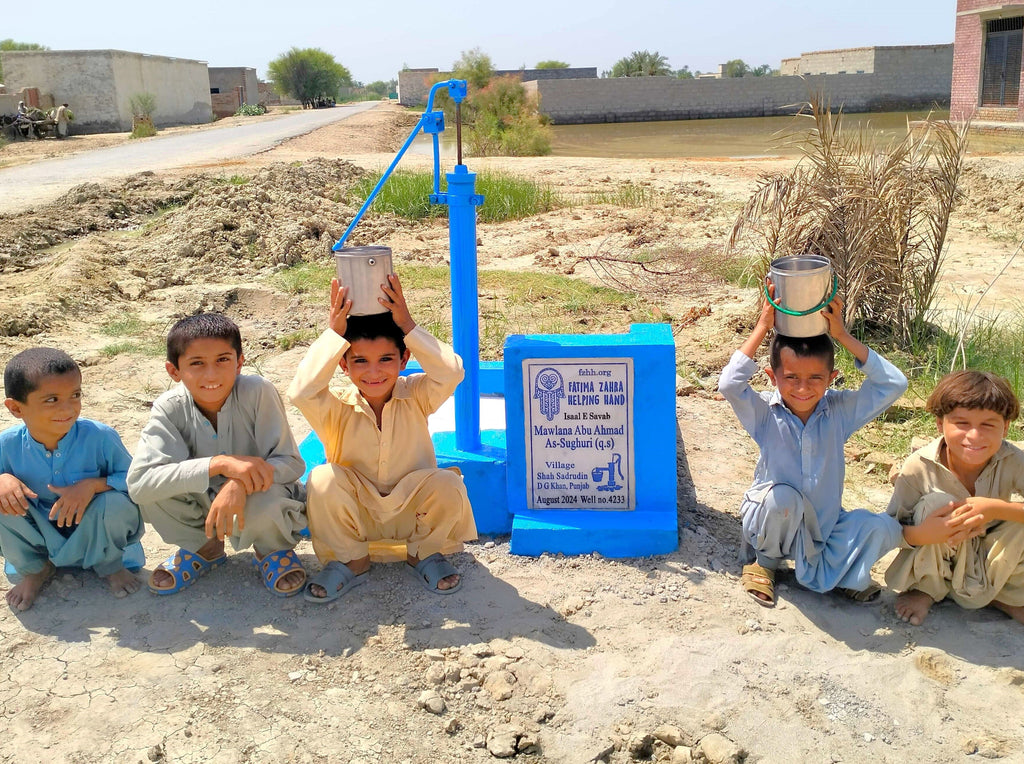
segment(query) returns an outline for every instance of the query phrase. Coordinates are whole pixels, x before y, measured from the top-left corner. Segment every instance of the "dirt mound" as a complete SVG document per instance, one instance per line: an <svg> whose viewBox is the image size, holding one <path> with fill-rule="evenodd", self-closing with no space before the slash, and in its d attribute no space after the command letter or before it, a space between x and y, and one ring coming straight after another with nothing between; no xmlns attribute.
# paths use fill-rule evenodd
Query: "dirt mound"
<svg viewBox="0 0 1024 764"><path fill-rule="evenodd" d="M0 289L0 335L36 335L64 320L113 301L136 301L153 290L174 286L250 280L281 267L328 257L332 246L356 212L348 197L349 188L365 171L345 161L316 159L300 165L279 163L258 169L252 176L192 176L167 185L148 174L134 176L121 183L102 186L91 183L77 187L55 203L30 214L0 218L0 267L7 274ZM376 240L409 223L383 215L363 223L355 240Z"/></svg>

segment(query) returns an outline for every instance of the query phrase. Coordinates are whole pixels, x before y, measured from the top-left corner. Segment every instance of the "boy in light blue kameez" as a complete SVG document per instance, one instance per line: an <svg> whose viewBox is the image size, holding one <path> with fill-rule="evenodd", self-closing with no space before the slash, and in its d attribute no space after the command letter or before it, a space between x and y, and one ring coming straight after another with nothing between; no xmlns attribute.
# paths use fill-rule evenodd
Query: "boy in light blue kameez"
<svg viewBox="0 0 1024 764"><path fill-rule="evenodd" d="M60 566L88 568L107 579L114 596L123 597L141 588L137 577L124 567L124 550L137 542L145 530L139 509L127 496L126 477L131 458L116 432L105 425L79 417L81 409L81 372L73 359L64 352L49 348L32 348L15 355L4 368L5 406L22 424L0 432L0 550L9 568L14 568L21 580L7 593L6 600L16 611L30 608L43 585Z"/></svg>
<svg viewBox="0 0 1024 764"><path fill-rule="evenodd" d="M745 494L741 507L745 590L760 604L769 607L775 603L774 575L784 559L793 559L797 583L818 593L837 589L860 602L872 599L881 591L871 580L870 568L886 552L900 545L904 529L891 517L864 509L845 511L841 503L845 471L844 444L851 434L883 412L907 389L906 378L897 368L849 334L842 317L843 302L837 297L823 311L831 336L794 338L777 335L773 338L767 374L778 390L756 393L748 382L758 369L753 356L774 325L774 308L766 300L752 333L721 372L719 389L760 449L753 485ZM835 378L833 338L852 354L866 378L859 390L830 390L830 385ZM921 529L909 527L912 536Z"/></svg>

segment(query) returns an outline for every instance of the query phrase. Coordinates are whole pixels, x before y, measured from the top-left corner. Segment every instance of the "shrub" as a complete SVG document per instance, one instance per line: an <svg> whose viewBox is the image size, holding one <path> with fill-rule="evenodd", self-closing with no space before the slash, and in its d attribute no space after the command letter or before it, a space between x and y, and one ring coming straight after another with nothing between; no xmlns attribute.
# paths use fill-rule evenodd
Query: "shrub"
<svg viewBox="0 0 1024 764"><path fill-rule="evenodd" d="M462 108L463 117L469 128L465 135L471 153L480 156L504 155L509 156L532 156L549 154L551 149L551 131L539 111L536 99L528 95L521 82L514 76L492 78L484 89L470 92Z"/></svg>
<svg viewBox="0 0 1024 764"><path fill-rule="evenodd" d="M267 107L260 103L256 104L247 104L243 103L235 113L235 116L257 116L265 114L267 111Z"/></svg>
<svg viewBox="0 0 1024 764"><path fill-rule="evenodd" d="M760 274L764 276L772 259L791 254L818 254L829 258L837 274L848 317L876 339L892 338L902 348L920 344L932 329L926 324L943 258L950 215L960 194L958 187L966 148L967 124L956 128L947 121L928 121L926 129L879 148L863 132L850 136L841 133L841 114L834 116L819 95L808 103L803 117L814 122L809 132L796 140L805 155L791 172L764 176L734 225L728 248L748 244L760 260Z"/></svg>

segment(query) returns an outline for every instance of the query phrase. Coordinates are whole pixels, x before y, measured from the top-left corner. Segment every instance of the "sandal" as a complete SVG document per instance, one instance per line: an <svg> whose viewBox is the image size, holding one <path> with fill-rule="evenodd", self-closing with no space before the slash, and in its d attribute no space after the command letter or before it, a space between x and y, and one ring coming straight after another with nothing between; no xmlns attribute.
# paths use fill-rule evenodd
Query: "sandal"
<svg viewBox="0 0 1024 764"><path fill-rule="evenodd" d="M267 589L277 597L291 597L303 591L305 584L305 570L293 549L269 553L261 559L253 552L253 565L258 569L262 581ZM302 582L292 590L279 589L277 585L281 579L293 571L301 571L304 577Z"/></svg>
<svg viewBox="0 0 1024 764"><path fill-rule="evenodd" d="M776 603L774 587L775 577L775 571L766 568L756 563L746 565L742 567L741 583L745 592L756 602L763 607L770 608L774 607ZM768 601L756 595L760 593L768 596Z"/></svg>
<svg viewBox="0 0 1024 764"><path fill-rule="evenodd" d="M458 591L462 586L463 580L457 569L440 553L435 553L420 561L415 567L407 565L413 576L430 592L440 595L450 595ZM459 581L454 587L447 589L440 589L436 586L441 580L452 575L460 575Z"/></svg>
<svg viewBox="0 0 1024 764"><path fill-rule="evenodd" d="M352 589L368 580L368 572L357 575L350 570L347 565L335 560L327 563L318 575L306 584L303 596L305 600L318 603L326 603L337 599L346 594ZM321 587L327 592L324 596L317 596L312 593L311 588L314 584Z"/></svg>
<svg viewBox="0 0 1024 764"><path fill-rule="evenodd" d="M882 590L878 584L872 582L869 586L862 590L858 590L846 588L837 588L836 591L843 597L860 604L868 603L872 602L878 598Z"/></svg>
<svg viewBox="0 0 1024 764"><path fill-rule="evenodd" d="M194 584L199 578L225 562L228 556L224 551L216 559L210 560L180 547L177 552L158 565L154 572L161 570L165 571L173 577L173 585L166 587L155 586L152 573L149 579L148 587L151 592L161 596L174 594Z"/></svg>

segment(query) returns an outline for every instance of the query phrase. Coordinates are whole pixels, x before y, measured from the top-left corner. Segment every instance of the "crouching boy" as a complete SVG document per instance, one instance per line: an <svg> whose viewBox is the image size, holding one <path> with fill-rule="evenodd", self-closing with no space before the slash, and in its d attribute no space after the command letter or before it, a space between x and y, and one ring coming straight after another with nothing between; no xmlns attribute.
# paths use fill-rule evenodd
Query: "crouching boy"
<svg viewBox="0 0 1024 764"><path fill-rule="evenodd" d="M896 600L896 614L913 625L921 625L933 603L948 597L964 608L995 607L1024 623L1024 504L1011 498L1024 492L1024 451L1005 440L1010 425L1019 415L1019 402L1006 380L988 372L962 371L947 375L938 383L925 405L935 419L940 436L910 456L896 481L888 513L902 523L919 524L936 515L946 517L946 525L958 533L951 541L902 549L885 574L887 585L902 592Z"/></svg>
<svg viewBox="0 0 1024 764"><path fill-rule="evenodd" d="M461 550L463 542L477 537L469 500L459 473L438 468L426 418L450 396L464 375L460 359L447 344L441 343L413 322L397 276L391 274L379 300L389 313L349 317L352 301L347 299L348 289L332 281L328 329L315 341L300 364L287 395L305 416L325 447L328 463L312 469L307 488L311 540L323 569L307 587L306 599L318 602L333 601L365 581L370 565L369 542L382 539L406 541L409 568L427 589L437 594L451 594L462 586L457 569L442 555ZM399 378L412 351L425 373ZM337 395L328 388L338 364L346 375L344 388Z"/></svg>
<svg viewBox="0 0 1024 764"><path fill-rule="evenodd" d="M732 406L742 426L753 438L760 449L753 486L746 492L741 507L743 547L743 588L760 604L770 608L775 603L775 573L784 559L794 559L796 582L818 593L836 589L860 602L875 598L880 590L870 579L871 565L901 542L901 526L891 517L866 510L845 511L841 504L845 470L844 444L851 434L888 408L907 388L905 375L850 334L842 318L842 301L837 297L823 311L831 335L797 338L776 335L771 342L768 376L777 390L757 394L748 383L758 370L753 357L774 324L774 308L766 299L754 330L721 373L718 388ZM835 378L833 338L851 353L867 377L859 390L840 391L829 388Z"/></svg>
<svg viewBox="0 0 1024 764"><path fill-rule="evenodd" d="M4 370L5 407L23 423L0 433L0 553L21 579L5 596L10 606L20 611L30 608L44 584L60 566L89 568L107 580L114 595L121 598L140 589L138 578L123 566L124 549L142 537L145 528L137 506L128 498L126 477L131 458L117 433L108 426L81 417L82 377L79 367L67 353L51 348L35 347L16 354Z"/></svg>
<svg viewBox="0 0 1024 764"><path fill-rule="evenodd" d="M282 402L273 384L259 376L240 374L244 359L238 326L225 316L208 312L177 321L168 334L166 371L179 384L155 400L150 419L142 433L128 476L128 487L144 516L165 542L181 548L153 571L148 588L158 596L177 593L226 560L224 539L228 537L236 550L254 547L253 563L267 589L277 597L298 594L305 582L305 571L293 550L306 524L301 479L305 467L290 429Z"/></svg>

